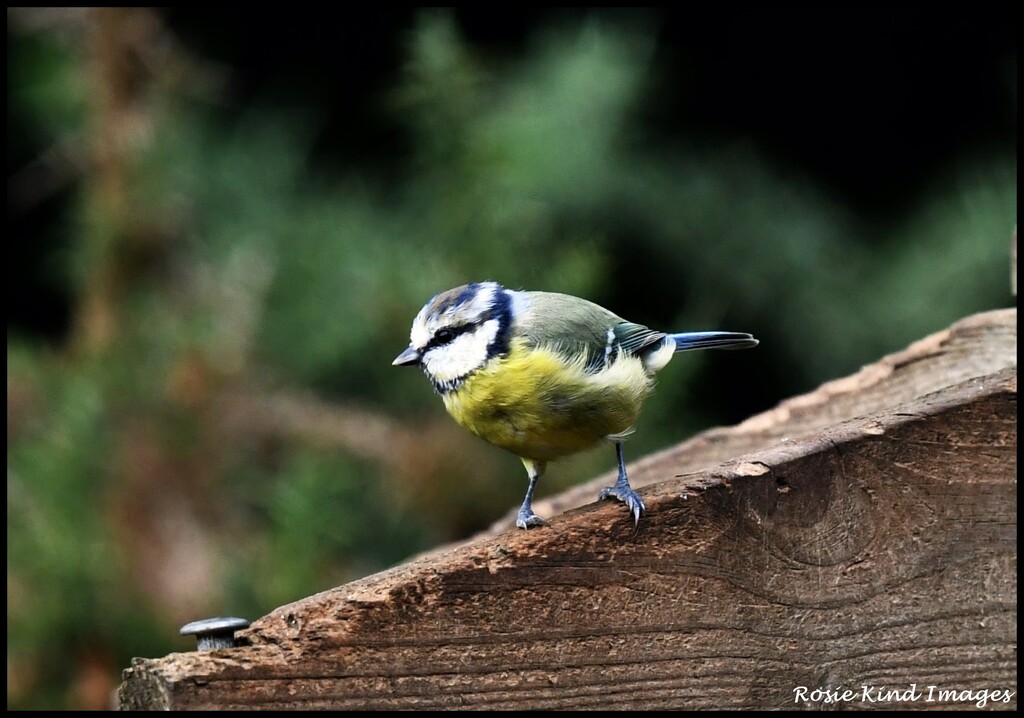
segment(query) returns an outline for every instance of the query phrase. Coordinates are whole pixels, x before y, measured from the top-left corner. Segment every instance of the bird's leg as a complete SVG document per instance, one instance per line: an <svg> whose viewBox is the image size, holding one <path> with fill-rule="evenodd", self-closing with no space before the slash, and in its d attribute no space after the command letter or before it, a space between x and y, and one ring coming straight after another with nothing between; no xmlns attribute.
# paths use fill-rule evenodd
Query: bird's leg
<svg viewBox="0 0 1024 718"><path fill-rule="evenodd" d="M615 442L619 471L617 482L612 486L602 489L599 495L599 499L614 498L625 503L633 516L637 526L641 515L646 509L644 502L629 485L621 442Z"/></svg>
<svg viewBox="0 0 1024 718"><path fill-rule="evenodd" d="M547 465L543 462L536 462L526 459L521 459L529 475L529 483L526 495L518 514L516 522L517 527L524 529L542 525L545 521L532 511L532 500L538 479L542 476Z"/></svg>

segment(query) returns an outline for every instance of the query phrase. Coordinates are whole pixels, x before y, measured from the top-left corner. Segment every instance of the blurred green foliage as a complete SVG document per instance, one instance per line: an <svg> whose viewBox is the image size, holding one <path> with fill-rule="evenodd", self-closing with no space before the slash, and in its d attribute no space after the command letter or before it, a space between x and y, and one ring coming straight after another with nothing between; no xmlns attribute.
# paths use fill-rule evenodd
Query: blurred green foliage
<svg viewBox="0 0 1024 718"><path fill-rule="evenodd" d="M651 34L642 27L595 21L539 34L518 62L489 62L463 41L449 14L425 11L411 39L405 73L389 96L388 110L406 122L414 153L398 179L353 169L347 176L325 176L310 153L319 120L310 108L253 106L239 122L226 122L214 101L194 98L172 82L150 81L145 135L124 158L130 226L100 216L86 163L59 253L61 275L79 297L106 262L115 264L116 332L100 351L54 348L8 333L8 707L91 707L106 697L131 657L191 648L175 631L187 620L214 615L262 616L276 606L393 564L420 550L485 527L517 505L526 484L519 463L455 431L421 375L391 368L417 309L436 292L470 280L495 279L507 285L587 295L634 320L671 329L720 328L755 332L763 346L731 366L792 392L835 378L968 314L1008 303L1007 250L1016 215L1016 157L972 157L935 180L916 210L895 226L871 226L812 185L772 165L747 146L692 146L645 134L636 109L656 100ZM9 112L22 113L40 145L88 137L99 119L88 104L87 45L54 32L9 35ZM727 406L692 401L714 357L692 356L665 371L629 449L632 459L731 417ZM539 490L542 496L614 465L611 452L595 452L556 466ZM289 415L251 397L291 397L303 410ZM317 418L352 411L365 434Z"/></svg>

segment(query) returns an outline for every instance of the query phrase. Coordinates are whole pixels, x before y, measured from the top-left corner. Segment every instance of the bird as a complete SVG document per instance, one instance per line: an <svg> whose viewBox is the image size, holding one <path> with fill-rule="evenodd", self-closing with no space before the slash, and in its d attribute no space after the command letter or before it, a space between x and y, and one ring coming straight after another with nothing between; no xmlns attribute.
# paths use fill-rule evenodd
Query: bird
<svg viewBox="0 0 1024 718"><path fill-rule="evenodd" d="M561 293L507 289L496 281L471 282L439 293L426 303L412 321L409 346L392 361L393 366L419 366L441 398L448 413L461 427L520 458L528 475L528 487L516 519L516 527L527 529L542 525L545 520L532 511L535 488L548 463L607 441L614 443L618 464L617 482L600 490L599 499L615 498L626 505L637 527L647 506L629 484L621 443L632 431L644 401L653 389L655 375L669 363L675 353L701 349L739 349L757 347L758 341L750 333L717 331L666 333L624 319L589 300Z"/></svg>

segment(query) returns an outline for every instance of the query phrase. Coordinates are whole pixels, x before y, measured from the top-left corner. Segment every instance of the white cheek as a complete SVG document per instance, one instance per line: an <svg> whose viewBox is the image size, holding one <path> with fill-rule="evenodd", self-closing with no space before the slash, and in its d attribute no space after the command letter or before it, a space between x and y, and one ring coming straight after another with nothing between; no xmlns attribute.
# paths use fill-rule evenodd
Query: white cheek
<svg viewBox="0 0 1024 718"><path fill-rule="evenodd" d="M499 328L497 319L487 321L475 330L461 335L449 344L431 349L424 356L422 362L429 375L441 382L447 382L461 378L483 365L487 359L487 347L495 338Z"/></svg>

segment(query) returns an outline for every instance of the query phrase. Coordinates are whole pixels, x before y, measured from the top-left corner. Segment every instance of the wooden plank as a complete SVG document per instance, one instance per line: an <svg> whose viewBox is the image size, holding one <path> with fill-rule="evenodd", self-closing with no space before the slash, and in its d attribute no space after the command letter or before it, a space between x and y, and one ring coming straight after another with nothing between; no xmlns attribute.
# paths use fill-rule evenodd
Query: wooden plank
<svg viewBox="0 0 1024 718"><path fill-rule="evenodd" d="M277 609L252 625L239 648L134 660L119 693L122 708L365 709L773 708L835 706L814 689L848 689L854 695L839 708L974 707L984 691L1016 690L1016 310L974 316L889 358L731 429L714 430L639 464L648 512L638 528L614 504L589 504L553 517L542 529L501 531L436 551L389 570ZM928 700L928 687L973 692L954 701ZM1016 693L1003 703L986 694L984 707L1016 707ZM904 693L885 701L886 688Z"/></svg>

